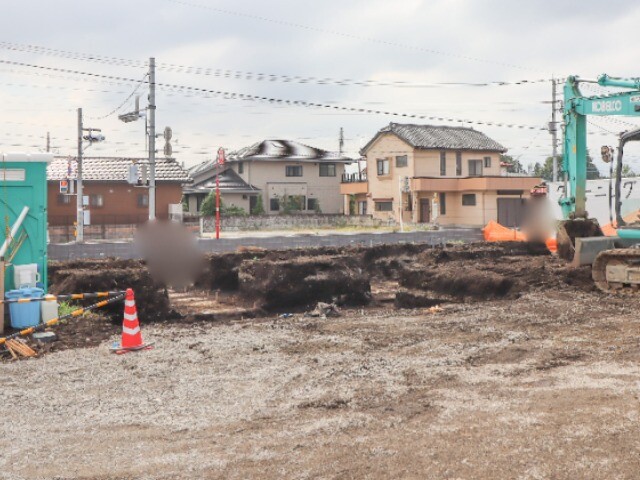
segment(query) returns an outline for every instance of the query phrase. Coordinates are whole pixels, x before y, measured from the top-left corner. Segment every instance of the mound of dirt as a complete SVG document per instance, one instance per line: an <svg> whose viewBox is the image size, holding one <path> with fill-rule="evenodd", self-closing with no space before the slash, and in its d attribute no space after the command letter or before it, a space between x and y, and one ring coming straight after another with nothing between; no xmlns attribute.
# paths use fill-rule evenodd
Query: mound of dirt
<svg viewBox="0 0 640 480"><path fill-rule="evenodd" d="M245 260L257 260L265 257L266 252L256 251L242 251L244 252L217 254L210 254L206 256L206 265L202 273L195 283L196 288L211 290L233 291L238 290L239 286L238 272L241 263Z"/></svg>
<svg viewBox="0 0 640 480"><path fill-rule="evenodd" d="M401 289L396 292L394 303L394 307L399 308L413 309L418 308L427 308L443 304L448 302L451 300L443 296L439 297L427 292L412 290Z"/></svg>
<svg viewBox="0 0 640 480"><path fill-rule="evenodd" d="M56 268L51 276L50 292L54 294L88 293L93 292L123 290L130 288L134 290L138 314L140 321L159 321L166 320L172 317L168 296L163 286L155 282L144 265L140 262L116 262L116 269L101 261L86 261L82 262L74 262L66 268ZM121 318L123 313L123 304L118 302L103 309L115 319Z"/></svg>
<svg viewBox="0 0 640 480"><path fill-rule="evenodd" d="M245 297L257 300L265 310L275 311L295 307L311 307L319 302L336 303L340 305L364 305L369 303L371 297L370 276L362 267L358 258L351 256L324 256L300 257L289 260L275 260L245 261L241 264L239 272L240 291Z"/></svg>
<svg viewBox="0 0 640 480"><path fill-rule="evenodd" d="M468 297L481 299L500 298L516 294L519 289L513 279L492 272L479 270L462 265L449 264L446 269L442 266L411 269L407 269L401 277L400 284L404 287L433 292L463 299Z"/></svg>
<svg viewBox="0 0 640 480"><path fill-rule="evenodd" d="M545 290L570 287L583 291L593 291L595 288L592 280L590 267L575 268L567 265L563 260L551 255L543 243L525 242L505 242L503 243L484 243L468 245L434 248L419 254L415 262L401 272L398 277L400 285L406 288L430 293L436 296L444 295L460 299L471 298L475 299L512 298L526 291Z"/></svg>

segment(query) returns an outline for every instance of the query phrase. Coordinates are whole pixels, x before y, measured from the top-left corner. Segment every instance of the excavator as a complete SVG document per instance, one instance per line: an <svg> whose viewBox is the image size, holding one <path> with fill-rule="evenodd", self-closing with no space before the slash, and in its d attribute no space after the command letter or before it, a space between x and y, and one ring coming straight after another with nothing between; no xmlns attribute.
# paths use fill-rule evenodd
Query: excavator
<svg viewBox="0 0 640 480"><path fill-rule="evenodd" d="M620 134L616 153L612 147L604 146L601 150L602 159L609 164L615 160L615 177L609 195L614 205L617 233L616 237L605 237L595 219L589 219L586 208L587 154L587 115L608 116L640 116L640 78L627 79L611 77L603 73L595 80L588 80L573 76L568 77L564 86L564 146L563 165L565 188L559 201L565 221L560 222L557 234L558 254L575 265L592 265L592 279L601 291L618 293L640 291L640 222L626 223L621 212L622 203L621 180L625 145L629 142L640 140L640 128ZM626 89L620 92L601 96L584 96L580 89L580 83L594 83L600 86Z"/></svg>

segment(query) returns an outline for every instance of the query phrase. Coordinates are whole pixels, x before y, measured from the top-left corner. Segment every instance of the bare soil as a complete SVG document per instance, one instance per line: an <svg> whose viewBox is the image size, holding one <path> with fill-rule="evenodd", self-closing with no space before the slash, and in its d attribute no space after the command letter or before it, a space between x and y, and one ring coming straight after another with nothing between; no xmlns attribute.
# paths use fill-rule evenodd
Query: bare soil
<svg viewBox="0 0 640 480"><path fill-rule="evenodd" d="M3 386L0 399L9 420L0 424L0 478L151 478L155 479L230 478L339 478L564 479L637 478L640 467L640 382L639 297L614 297L593 289L588 268L572 269L556 258L519 247L476 245L372 256L371 307L343 308L339 318L309 318L300 313L286 319L276 314L250 319L243 315L195 319L198 300L211 312L232 308L251 308L232 292L220 296L191 293L170 295L188 314L181 321L143 325L144 340L155 342L156 349L122 356L110 354L107 348L114 335L95 346L52 352L37 359L0 364ZM425 275L412 283L407 280L440 264L439 275L462 279L467 273L509 278L512 283L505 295L459 294L460 284L438 292ZM446 297L439 310L394 308L395 294L401 290L419 296Z"/></svg>

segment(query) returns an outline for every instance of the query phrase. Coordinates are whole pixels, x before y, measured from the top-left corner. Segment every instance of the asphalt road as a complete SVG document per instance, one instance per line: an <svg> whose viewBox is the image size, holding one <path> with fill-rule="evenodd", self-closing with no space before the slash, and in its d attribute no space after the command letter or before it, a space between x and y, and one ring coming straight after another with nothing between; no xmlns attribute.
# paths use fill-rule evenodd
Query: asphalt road
<svg viewBox="0 0 640 480"><path fill-rule="evenodd" d="M234 251L240 246L252 246L270 249L279 249L330 246L373 245L392 243L423 243L440 244L450 242L468 242L479 241L483 239L480 229L444 229L436 231L413 232L401 233L365 233L347 234L309 235L294 234L286 236L209 239L199 239L198 243L201 249L206 252L227 252ZM99 242L101 243L69 244L49 244L48 249L49 260L70 260L82 258L100 258L113 257L125 259L141 258L133 242Z"/></svg>

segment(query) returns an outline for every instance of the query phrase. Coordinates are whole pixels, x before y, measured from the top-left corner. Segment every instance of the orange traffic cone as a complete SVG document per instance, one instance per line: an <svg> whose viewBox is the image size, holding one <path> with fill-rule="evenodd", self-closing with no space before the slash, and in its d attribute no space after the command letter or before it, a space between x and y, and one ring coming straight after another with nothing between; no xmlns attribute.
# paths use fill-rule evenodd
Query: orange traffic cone
<svg viewBox="0 0 640 480"><path fill-rule="evenodd" d="M112 346L111 350L119 354L140 350L153 348L151 344L144 344L142 338L135 302L133 290L129 288L126 292L122 336L122 340L120 344L116 343Z"/></svg>

